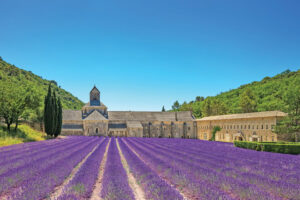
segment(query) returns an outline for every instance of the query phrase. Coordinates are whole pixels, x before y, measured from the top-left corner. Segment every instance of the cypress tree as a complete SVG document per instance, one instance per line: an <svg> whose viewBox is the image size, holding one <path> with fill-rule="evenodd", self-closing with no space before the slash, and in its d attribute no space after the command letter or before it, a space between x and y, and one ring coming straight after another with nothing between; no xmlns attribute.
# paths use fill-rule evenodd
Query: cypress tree
<svg viewBox="0 0 300 200"><path fill-rule="evenodd" d="M51 102L51 98L52 94L51 87L51 83L50 83L48 88L48 92L45 98L44 107L44 123L45 131L47 134L48 135L52 135L52 126L51 109L52 111Z"/></svg>
<svg viewBox="0 0 300 200"><path fill-rule="evenodd" d="M59 134L60 136L62 125L62 107L60 98L58 97L57 103L58 107L57 123L57 127L55 135L56 138Z"/></svg>
<svg viewBox="0 0 300 200"><path fill-rule="evenodd" d="M51 116L52 120L51 135L54 136L55 136L56 131L57 127L57 115L58 117L57 110L58 110L57 107L57 101L55 91L53 91L53 95L51 99L52 109Z"/></svg>

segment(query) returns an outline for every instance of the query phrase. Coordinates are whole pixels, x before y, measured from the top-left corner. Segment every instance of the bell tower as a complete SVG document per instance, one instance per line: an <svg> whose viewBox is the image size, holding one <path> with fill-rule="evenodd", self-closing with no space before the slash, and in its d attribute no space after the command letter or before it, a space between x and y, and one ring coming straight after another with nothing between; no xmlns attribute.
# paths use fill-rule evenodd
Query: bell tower
<svg viewBox="0 0 300 200"><path fill-rule="evenodd" d="M100 92L95 85L92 90L90 92L90 106L100 106Z"/></svg>

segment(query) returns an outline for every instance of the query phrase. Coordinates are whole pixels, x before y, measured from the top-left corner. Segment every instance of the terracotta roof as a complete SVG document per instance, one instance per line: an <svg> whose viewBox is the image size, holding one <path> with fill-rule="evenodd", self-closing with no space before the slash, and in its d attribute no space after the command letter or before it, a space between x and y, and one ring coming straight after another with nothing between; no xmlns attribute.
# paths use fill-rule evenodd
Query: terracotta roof
<svg viewBox="0 0 300 200"><path fill-rule="evenodd" d="M62 114L63 118L63 120L72 120L76 121L77 120L82 120L82 114L80 110L63 110Z"/></svg>
<svg viewBox="0 0 300 200"><path fill-rule="evenodd" d="M252 118L263 117L282 117L287 116L287 114L283 112L279 111L267 111L263 112L256 112L250 113L234 114L226 115L212 116L206 117L199 119L196 120L198 121L206 121L217 120L234 119Z"/></svg>
<svg viewBox="0 0 300 200"><path fill-rule="evenodd" d="M105 117L96 110L95 110L90 114L88 114L90 115L83 120L85 121L90 121L103 120L107 120Z"/></svg>

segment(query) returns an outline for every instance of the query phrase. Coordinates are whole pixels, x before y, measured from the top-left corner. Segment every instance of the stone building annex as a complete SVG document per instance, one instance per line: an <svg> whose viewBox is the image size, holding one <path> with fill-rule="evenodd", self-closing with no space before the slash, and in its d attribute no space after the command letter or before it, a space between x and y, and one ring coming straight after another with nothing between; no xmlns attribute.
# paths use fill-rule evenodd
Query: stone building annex
<svg viewBox="0 0 300 200"><path fill-rule="evenodd" d="M190 138L208 140L211 138L211 133L214 126L220 126L222 130L216 133L216 141L233 142L234 140L257 141L277 141L277 136L273 131L273 126L283 117L287 115L280 111L272 111L226 115L205 117L201 119L195 119L190 111L178 112L144 112L122 111L108 111L107 107L100 101L100 92L95 86L90 93L90 102L83 106L81 110L63 110L63 118L62 135L92 135L113 136L136 137L153 137L176 138Z"/></svg>

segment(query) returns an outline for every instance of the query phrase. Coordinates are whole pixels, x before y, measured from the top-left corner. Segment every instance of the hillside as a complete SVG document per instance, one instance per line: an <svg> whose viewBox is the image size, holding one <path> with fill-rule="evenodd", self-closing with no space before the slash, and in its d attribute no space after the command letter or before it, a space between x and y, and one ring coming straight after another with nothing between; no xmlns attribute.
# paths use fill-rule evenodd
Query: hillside
<svg viewBox="0 0 300 200"><path fill-rule="evenodd" d="M221 114L226 114L241 113L242 111L240 104L240 96L246 89L250 89L256 97L256 101L257 105L256 111L264 111L277 110L286 111L287 106L283 98L286 92L298 85L300 85L300 70L296 71L291 71L287 70L273 77L266 77L260 81L255 81L246 85L242 85L238 88L222 93L212 97L205 97L213 100L217 100L222 103L223 103L226 108L226 112ZM194 115L199 118L204 116L203 111L203 106L205 98L199 97L194 101L187 103L185 102L179 106L178 110L189 110L193 111Z"/></svg>
<svg viewBox="0 0 300 200"><path fill-rule="evenodd" d="M33 95L40 97L41 105L41 109L43 106L44 98L47 92L48 86L51 81L52 83L53 89L55 90L57 94L61 99L63 108L66 109L80 109L84 104L79 99L75 97L70 93L66 91L59 86L57 84L55 81L52 81L46 80L39 76L32 73L32 72L21 69L4 61L0 58L0 84L8 84L8 81L11 81L17 85L26 85L31 87L36 95Z"/></svg>

